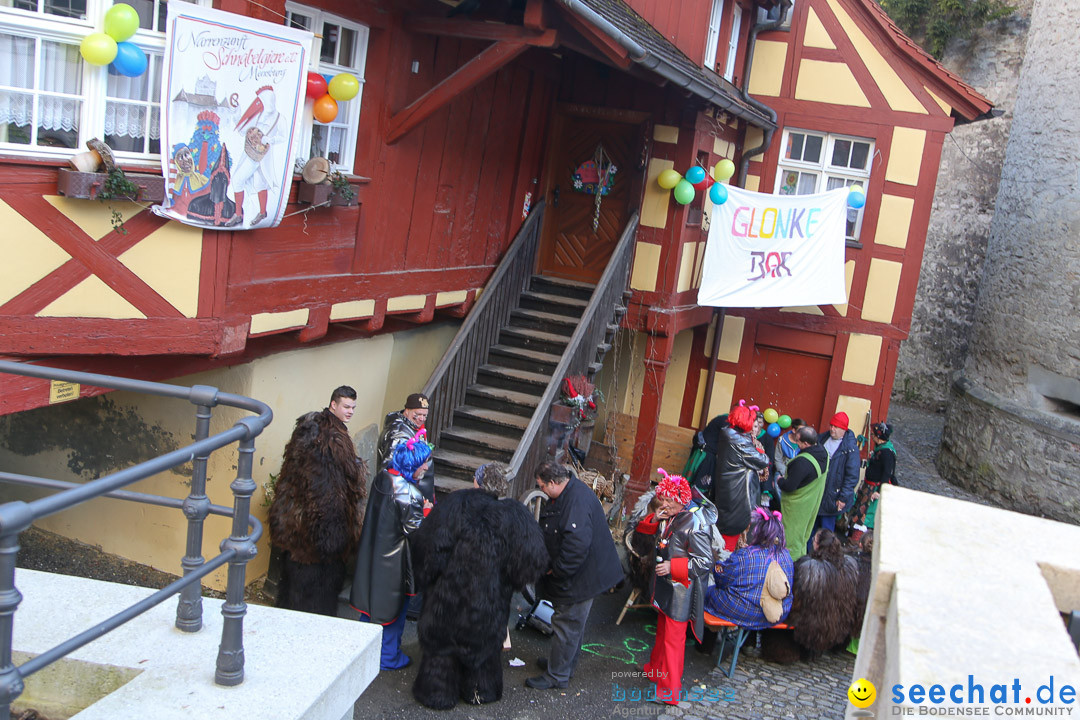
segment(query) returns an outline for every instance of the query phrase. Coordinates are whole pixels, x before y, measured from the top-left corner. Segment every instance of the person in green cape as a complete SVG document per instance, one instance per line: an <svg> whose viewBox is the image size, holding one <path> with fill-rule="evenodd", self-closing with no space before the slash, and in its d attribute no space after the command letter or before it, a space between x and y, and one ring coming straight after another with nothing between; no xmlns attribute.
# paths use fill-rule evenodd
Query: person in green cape
<svg viewBox="0 0 1080 720"><path fill-rule="evenodd" d="M782 498L783 522L787 548L793 561L806 554L807 546L824 492L829 460L824 447L818 444L817 432L811 426L800 427L794 438L800 452L788 462L786 476L778 480Z"/></svg>

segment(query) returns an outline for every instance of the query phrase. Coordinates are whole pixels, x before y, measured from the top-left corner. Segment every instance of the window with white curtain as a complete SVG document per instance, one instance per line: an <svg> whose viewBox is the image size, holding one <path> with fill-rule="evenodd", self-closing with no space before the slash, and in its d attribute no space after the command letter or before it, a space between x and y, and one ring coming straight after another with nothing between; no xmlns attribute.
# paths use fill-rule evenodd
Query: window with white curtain
<svg viewBox="0 0 1080 720"><path fill-rule="evenodd" d="M122 161L154 161L160 154L160 87L167 0L127 0L139 14L140 28L130 40L148 54L148 70L140 77L130 78L110 73L108 67L97 67L83 61L78 46L86 35L100 30L102 19L112 0L0 0L0 153L68 157L73 149L82 147L87 139L98 137L105 141ZM209 6L211 0L188 0Z"/></svg>
<svg viewBox="0 0 1080 720"><path fill-rule="evenodd" d="M316 156L325 157L343 172L352 172L356 148L369 33L368 27L318 9L286 1L286 22L289 26L310 31L315 34L311 58L317 58L317 65L311 69L325 76L328 80L338 73L351 73L360 81L360 92L351 100L338 103L338 114L334 121L325 124L314 121L310 112L305 113L306 122L302 129L297 160L301 162Z"/></svg>
<svg viewBox="0 0 1080 720"><path fill-rule="evenodd" d="M869 139L792 129L785 129L774 192L781 195L800 195L817 193L857 184L862 185L865 191L870 176L875 143ZM846 238L856 241L859 237L864 208L847 207Z"/></svg>

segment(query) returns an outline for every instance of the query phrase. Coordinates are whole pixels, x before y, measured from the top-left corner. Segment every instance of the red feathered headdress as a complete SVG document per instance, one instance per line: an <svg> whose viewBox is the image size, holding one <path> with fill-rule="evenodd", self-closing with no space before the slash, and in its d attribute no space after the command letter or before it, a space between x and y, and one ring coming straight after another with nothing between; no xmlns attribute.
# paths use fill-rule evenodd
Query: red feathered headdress
<svg viewBox="0 0 1080 720"><path fill-rule="evenodd" d="M743 432L747 432L751 431L758 411L758 406L745 406L745 400L741 399L737 407L733 408L728 417L729 425Z"/></svg>
<svg viewBox="0 0 1080 720"><path fill-rule="evenodd" d="M656 491L657 497L674 499L684 506L690 503L691 499L691 489L689 484L686 479L678 475L670 475L662 468L658 468L658 473L664 478L659 484Z"/></svg>

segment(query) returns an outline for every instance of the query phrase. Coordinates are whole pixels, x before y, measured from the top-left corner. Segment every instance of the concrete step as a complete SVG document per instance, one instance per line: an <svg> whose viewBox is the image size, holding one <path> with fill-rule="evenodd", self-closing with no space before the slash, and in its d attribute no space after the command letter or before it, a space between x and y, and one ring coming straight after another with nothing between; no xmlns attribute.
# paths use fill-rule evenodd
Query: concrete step
<svg viewBox="0 0 1080 720"><path fill-rule="evenodd" d="M513 368L500 367L496 365L486 364L477 369L477 382L487 385L529 394L542 395L549 383L551 378L549 374L539 373Z"/></svg>
<svg viewBox="0 0 1080 720"><path fill-rule="evenodd" d="M532 372L549 374L555 371L562 355L506 345L496 344L489 349L488 364L520 369Z"/></svg>
<svg viewBox="0 0 1080 720"><path fill-rule="evenodd" d="M483 458L472 454L456 452L439 447L434 452L436 475L436 482L435 487L438 492L450 492L454 490L473 487L472 480L476 471L481 465L494 460L493 458Z"/></svg>
<svg viewBox="0 0 1080 720"><path fill-rule="evenodd" d="M469 387L466 392L466 403L471 406L484 408L531 418L539 403L539 396L477 384Z"/></svg>
<svg viewBox="0 0 1080 720"><path fill-rule="evenodd" d="M537 310L565 315L571 317L580 318L588 304L587 300L556 294L527 290L520 295L520 304L522 308Z"/></svg>
<svg viewBox="0 0 1080 720"><path fill-rule="evenodd" d="M536 329L555 334L570 336L579 324L579 318L539 310L527 309L518 309L511 312L510 324L516 327L524 327Z"/></svg>
<svg viewBox="0 0 1080 720"><path fill-rule="evenodd" d="M486 432L519 439L527 427L529 418L520 415L498 411L487 408L467 406L460 406L454 410L453 427L470 428Z"/></svg>
<svg viewBox="0 0 1080 720"><path fill-rule="evenodd" d="M563 296L587 301L592 297L595 285L567 279L534 275L530 284L530 289L536 292Z"/></svg>
<svg viewBox="0 0 1080 720"><path fill-rule="evenodd" d="M557 334L529 328L524 328L511 325L503 328L500 332L498 340L500 345L507 345L561 356L567 346L570 334Z"/></svg>
<svg viewBox="0 0 1080 720"><path fill-rule="evenodd" d="M470 428L449 427L443 430L440 435L440 447L448 451L471 455L501 462L509 462L518 446L518 439Z"/></svg>

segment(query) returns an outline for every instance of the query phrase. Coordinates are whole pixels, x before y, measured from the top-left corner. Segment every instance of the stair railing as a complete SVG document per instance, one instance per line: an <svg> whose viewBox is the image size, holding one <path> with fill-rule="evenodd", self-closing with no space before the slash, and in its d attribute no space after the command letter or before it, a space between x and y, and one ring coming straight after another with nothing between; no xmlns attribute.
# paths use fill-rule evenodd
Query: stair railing
<svg viewBox="0 0 1080 720"><path fill-rule="evenodd" d="M624 305L624 293L627 288L639 215L635 213L629 220L595 289L589 303L562 356L509 464L508 475L511 479L510 496L522 498L533 487L535 471L548 452L550 407L558 396L559 388L564 378L571 375L585 374L590 364L595 363L597 350L607 337L609 326L617 316L616 310Z"/></svg>
<svg viewBox="0 0 1080 720"><path fill-rule="evenodd" d="M522 292L527 289L535 267L539 249L544 203L535 205L477 300L463 322L455 338L434 370L423 390L430 400L431 407L426 423L428 441L438 445L441 431L451 425L455 408L464 404L466 389L476 381L478 369L486 360L489 348L496 343L501 330L508 322L512 312L518 308Z"/></svg>
<svg viewBox="0 0 1080 720"><path fill-rule="evenodd" d="M189 445L93 481L76 483L0 471L0 482L57 489L62 491L29 502L15 501L0 504L0 720L10 720L10 703L23 692L24 678L80 648L179 593L176 628L192 633L202 628L201 578L228 563L226 599L221 611L224 618L214 681L223 686L240 685L244 678L243 619L248 608L244 600L246 565L256 554L256 544L262 533L262 524L249 512L251 497L256 487L252 475L254 440L272 420L272 410L263 402L206 386L185 387L5 361L0 361L0 372L186 400L197 406L195 441ZM16 667L12 661L14 617L22 598L14 583L20 534L36 520L99 497L107 497L181 509L188 520L186 553L181 562L185 576L128 608ZM230 486L235 500L232 508L211 504L205 493L209 453L238 442L237 474ZM129 491L120 488L192 461L193 471L189 495L184 500ZM221 553L208 561L201 556L204 520L210 514L232 517L231 535L221 542ZM218 405L240 408L258 415L240 418L231 428L211 436L209 432L212 408Z"/></svg>

